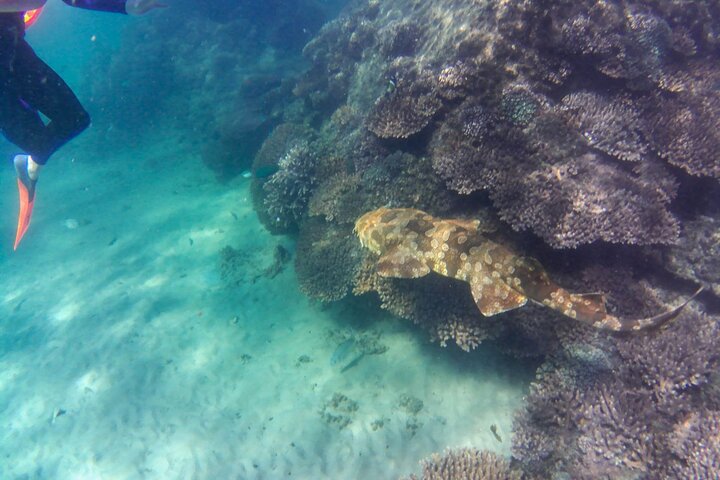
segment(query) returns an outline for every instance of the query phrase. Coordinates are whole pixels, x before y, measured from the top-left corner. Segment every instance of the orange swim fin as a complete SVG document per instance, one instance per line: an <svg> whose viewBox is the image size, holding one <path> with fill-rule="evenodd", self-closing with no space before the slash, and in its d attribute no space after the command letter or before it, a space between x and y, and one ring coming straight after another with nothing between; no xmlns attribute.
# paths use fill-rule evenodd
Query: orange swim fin
<svg viewBox="0 0 720 480"><path fill-rule="evenodd" d="M34 185L31 184L30 188L24 184L19 177L17 181L18 187L20 205L17 228L15 241L13 249L16 250L20 242L27 231L29 226L34 206L35 192Z"/></svg>

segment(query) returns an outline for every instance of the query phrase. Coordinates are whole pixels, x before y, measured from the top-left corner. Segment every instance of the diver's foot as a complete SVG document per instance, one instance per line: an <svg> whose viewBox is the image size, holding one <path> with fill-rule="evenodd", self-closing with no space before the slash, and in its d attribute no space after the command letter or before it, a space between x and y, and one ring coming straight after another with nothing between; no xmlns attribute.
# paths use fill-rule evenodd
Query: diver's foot
<svg viewBox="0 0 720 480"><path fill-rule="evenodd" d="M34 197L35 187L39 175L40 165L34 161L30 155L20 154L15 156L13 161L18 180L27 190L28 196L31 201Z"/></svg>

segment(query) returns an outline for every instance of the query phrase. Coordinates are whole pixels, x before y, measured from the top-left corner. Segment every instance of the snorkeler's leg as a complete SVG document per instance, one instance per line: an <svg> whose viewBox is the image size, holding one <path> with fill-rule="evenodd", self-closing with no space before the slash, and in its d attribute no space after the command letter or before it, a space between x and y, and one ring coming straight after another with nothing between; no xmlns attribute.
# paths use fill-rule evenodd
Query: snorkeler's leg
<svg viewBox="0 0 720 480"><path fill-rule="evenodd" d="M24 137L26 146L15 142L8 134L8 139L27 151L38 164L43 165L54 152L89 126L90 122L89 116L75 95L63 79L38 57L27 43L23 41L18 44L14 68L14 85L16 94L20 102L26 105L28 110L42 112L51 121L38 130L36 123L30 124L29 118L24 125L27 130L17 132L16 136Z"/></svg>
<svg viewBox="0 0 720 480"><path fill-rule="evenodd" d="M34 147L45 133L46 127L37 112L15 95L11 77L5 76L0 82L0 128L7 139L27 152L33 152ZM14 157L13 162L16 172L20 207L14 249L16 249L27 230L29 226L33 210L36 183L39 170L39 166L30 155L21 154Z"/></svg>
<svg viewBox="0 0 720 480"><path fill-rule="evenodd" d="M7 140L31 155L43 155L40 146L44 144L47 133L45 125L37 111L19 97L15 85L14 77L0 79L0 129Z"/></svg>

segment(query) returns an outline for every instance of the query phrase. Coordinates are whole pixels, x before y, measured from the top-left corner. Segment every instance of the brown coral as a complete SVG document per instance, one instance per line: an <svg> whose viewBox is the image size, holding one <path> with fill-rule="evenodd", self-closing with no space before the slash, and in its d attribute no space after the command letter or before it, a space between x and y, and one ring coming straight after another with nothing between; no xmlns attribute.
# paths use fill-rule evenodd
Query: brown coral
<svg viewBox="0 0 720 480"><path fill-rule="evenodd" d="M720 471L720 412L714 411L701 411L690 414L687 419L675 427L672 438L672 450L683 461L672 469L675 478L709 479L714 478Z"/></svg>
<svg viewBox="0 0 720 480"><path fill-rule="evenodd" d="M361 261L359 246L352 235L351 228L347 226L340 226L327 223L319 218L315 217L303 222L300 229L297 245L297 252L295 256L295 268L301 291L312 298L326 302L339 300L346 296L352 287Z"/></svg>
<svg viewBox="0 0 720 480"><path fill-rule="evenodd" d="M580 91L569 94L562 99L560 108L568 117L570 124L579 131L591 146L621 160L632 162L641 162L647 153L647 147L639 132L640 119L638 110L634 106L629 99L620 97L607 97L590 91Z"/></svg>
<svg viewBox="0 0 720 480"><path fill-rule="evenodd" d="M344 173L338 173L325 181L317 188L309 203L309 216L322 216L328 222L352 224L365 210L365 204L366 200L360 191L362 187L360 176L356 174L352 175Z"/></svg>
<svg viewBox="0 0 720 480"><path fill-rule="evenodd" d="M375 271L375 257L368 256L364 262L357 278L354 290L356 295L372 292L376 292L380 300L382 308L397 316L411 321L430 333L431 339L445 346L451 341L463 350L470 351L479 346L485 339L497 337L502 327L502 321L486 319L479 315L466 286L459 282L448 282L440 277L432 276L412 281L379 277ZM443 302L437 302L437 296L442 296Z"/></svg>
<svg viewBox="0 0 720 480"><path fill-rule="evenodd" d="M512 468L506 459L490 451L482 451L471 448L462 448L460 449L447 451L442 455L434 454L429 458L421 462L422 468L422 473L420 477L412 475L407 480L521 480L522 472Z"/></svg>
<svg viewBox="0 0 720 480"><path fill-rule="evenodd" d="M692 281L710 286L716 295L720 295L720 220L715 216L701 216L696 219L685 223L684 228L677 245L664 251L664 264L666 269L681 277Z"/></svg>
<svg viewBox="0 0 720 480"><path fill-rule="evenodd" d="M573 247L598 240L628 244L672 243L678 236L678 223L666 206L675 194L675 185L668 173L661 166L648 161L637 167L632 174L614 163L590 150L585 139L566 124L565 120L559 113L546 109L538 112L527 127L513 126L477 99L469 99L451 116L435 134L430 146L435 170L446 180L448 187L465 195L481 189L488 191L501 217L517 230L531 229L551 245L560 248Z"/></svg>
<svg viewBox="0 0 720 480"><path fill-rule="evenodd" d="M314 133L308 126L286 123L275 128L266 139L253 161L252 168L253 177L251 185L251 196L254 208L262 224L273 234L282 234L290 232L296 227L291 215L278 215L278 210L283 210L282 198L277 198L282 195L282 189L271 186L265 188L273 175L279 172L281 160L292 158L291 152L296 151L300 145L305 145L314 138ZM280 187L280 179L288 176L282 173L275 179L276 187ZM304 208L300 208L297 213L301 214ZM288 198L288 205L293 198Z"/></svg>
<svg viewBox="0 0 720 480"><path fill-rule="evenodd" d="M657 153L670 163L683 169L693 175L720 178L720 162L717 158L717 153L720 149L720 132L717 127L720 122L720 95L713 80L720 83L720 72L712 72L712 76L706 85L695 81L696 90L679 92L674 94L657 94L646 103L644 133Z"/></svg>
<svg viewBox="0 0 720 480"><path fill-rule="evenodd" d="M443 104L437 93L437 81L432 72L425 70L409 70L392 74L391 87L385 94L378 99L372 111L368 117L368 128L379 137L384 138L405 139L419 132L427 126Z"/></svg>

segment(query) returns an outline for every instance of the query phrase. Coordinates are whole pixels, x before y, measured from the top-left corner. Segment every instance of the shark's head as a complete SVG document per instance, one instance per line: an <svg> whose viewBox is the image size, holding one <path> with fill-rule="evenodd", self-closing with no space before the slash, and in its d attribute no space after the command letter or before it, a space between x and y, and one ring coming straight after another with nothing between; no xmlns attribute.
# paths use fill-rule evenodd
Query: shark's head
<svg viewBox="0 0 720 480"><path fill-rule="evenodd" d="M354 230L362 245L374 253L381 255L407 239L408 235L417 237L417 233L431 227L431 217L425 213L415 209L399 208L394 209L382 207L363 215L356 221Z"/></svg>
<svg viewBox="0 0 720 480"><path fill-rule="evenodd" d="M391 219L387 218L390 210L386 208L381 208L364 214L356 221L354 231L358 237L363 247L367 248L374 253L381 254L386 250L387 246L384 232L389 229Z"/></svg>

